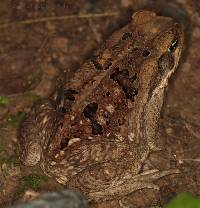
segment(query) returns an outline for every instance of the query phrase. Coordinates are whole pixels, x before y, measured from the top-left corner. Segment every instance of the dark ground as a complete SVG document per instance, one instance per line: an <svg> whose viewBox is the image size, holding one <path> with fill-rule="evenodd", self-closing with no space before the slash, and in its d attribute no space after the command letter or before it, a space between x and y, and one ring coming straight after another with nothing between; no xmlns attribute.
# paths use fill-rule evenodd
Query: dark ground
<svg viewBox="0 0 200 208"><path fill-rule="evenodd" d="M19 200L29 188L41 192L63 188L54 181L43 176L39 167L30 168L22 166L18 160L17 149L17 128L20 121L29 110L33 102L39 98L49 96L53 91L56 78L60 75L66 74L66 80L70 77L99 44L115 30L120 28L130 20L132 12L143 9L153 10L160 14L176 18L183 24L185 31L185 48L181 63L176 73L170 81L162 117L162 131L161 135L165 144L164 151L152 154L149 160L153 167L160 169L168 167L178 167L182 173L162 178L156 182L161 186L160 191L150 190L141 190L120 199L97 204L91 204L91 207L103 208L108 207L162 207L178 193L185 191L200 196L200 76L200 2L196 0L176 0L170 1L154 0L90 0L86 1L82 0L70 1L59 0L45 1L26 0L20 1L15 0L11 1L1 0L0 5L0 94L7 104L0 106L0 208ZM76 18L63 20L39 22L42 17L69 15L81 16L85 14L107 13L112 14L114 11L116 15L100 17ZM35 23L9 25L8 23L29 19L38 19Z"/></svg>

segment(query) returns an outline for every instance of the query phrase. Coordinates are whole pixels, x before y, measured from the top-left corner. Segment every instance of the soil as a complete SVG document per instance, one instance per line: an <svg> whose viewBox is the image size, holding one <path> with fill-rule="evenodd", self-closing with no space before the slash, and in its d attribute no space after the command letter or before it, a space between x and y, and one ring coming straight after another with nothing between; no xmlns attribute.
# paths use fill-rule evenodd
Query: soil
<svg viewBox="0 0 200 208"><path fill-rule="evenodd" d="M109 207L113 208L120 207L129 208L134 207L162 207L166 204L177 194L181 192L189 192L196 196L200 195L200 109L200 58L199 54L200 48L200 2L193 0L173 0L169 1L159 0L155 1L151 0L85 0L55 0L49 1L41 0L37 1L33 0L11 1L1 0L0 7L0 108L0 207L5 207L23 198L24 193L28 190L33 189L40 193L64 188L50 178L46 179L39 167L26 167L21 164L18 158L18 144L17 140L18 128L21 122L33 103L38 99L51 95L54 91L57 78L65 77L68 81L78 68L111 33L129 22L134 11L147 9L155 11L159 14L173 17L183 24L185 32L185 49L178 69L170 81L162 115L162 127L160 136L164 142L162 151L151 154L147 162L151 166L158 169L179 168L180 173L159 179L156 183L161 187L159 191L148 189L140 190L122 198L100 203L91 203L90 207L102 208ZM56 20L40 19L46 17L57 17L64 16L65 18ZM34 22L22 22L31 19L37 20ZM36 180L31 176L37 175ZM104 16L95 16L100 13ZM72 18L66 18L72 15ZM29 180L27 183L27 175Z"/></svg>

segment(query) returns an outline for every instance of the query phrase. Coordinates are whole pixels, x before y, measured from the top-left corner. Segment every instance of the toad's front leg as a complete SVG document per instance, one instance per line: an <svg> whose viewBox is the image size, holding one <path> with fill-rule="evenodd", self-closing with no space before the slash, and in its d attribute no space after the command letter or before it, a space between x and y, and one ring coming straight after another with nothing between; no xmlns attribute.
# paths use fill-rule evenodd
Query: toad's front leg
<svg viewBox="0 0 200 208"><path fill-rule="evenodd" d="M155 185L153 182L158 179L168 175L180 173L178 169L173 169L161 171L157 170L158 169L154 169L152 170L148 170L140 174L134 175L126 175L118 181L113 181L110 185L109 187L104 187L106 188L101 191L95 192L90 192L88 195L91 200L93 200L97 201L102 199L107 200L111 199L115 196L124 196L138 190L146 188L154 189L159 190L159 186Z"/></svg>

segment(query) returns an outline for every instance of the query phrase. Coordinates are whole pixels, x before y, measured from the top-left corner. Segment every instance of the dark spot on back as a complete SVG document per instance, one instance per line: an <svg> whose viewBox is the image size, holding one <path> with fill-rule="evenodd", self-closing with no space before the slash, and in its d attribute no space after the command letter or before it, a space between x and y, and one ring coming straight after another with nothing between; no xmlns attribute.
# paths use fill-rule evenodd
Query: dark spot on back
<svg viewBox="0 0 200 208"><path fill-rule="evenodd" d="M122 88L125 93L127 99L131 99L129 100L134 101L135 96L138 94L138 90L135 88L128 88L124 87Z"/></svg>
<svg viewBox="0 0 200 208"><path fill-rule="evenodd" d="M127 32L123 34L122 39L123 40L127 40L127 39L132 37L132 33L131 32Z"/></svg>
<svg viewBox="0 0 200 208"><path fill-rule="evenodd" d="M96 57L92 57L94 58L91 58L91 61L93 65L94 65L97 70L103 70L103 66L97 61Z"/></svg>
<svg viewBox="0 0 200 208"><path fill-rule="evenodd" d="M103 129L101 125L96 121L93 121L92 124L92 134L94 135L103 134Z"/></svg>
<svg viewBox="0 0 200 208"><path fill-rule="evenodd" d="M94 102L89 104L84 108L83 113L85 117L90 119L93 118L96 113L98 109L98 104Z"/></svg>
<svg viewBox="0 0 200 208"><path fill-rule="evenodd" d="M124 69L120 71L119 72L119 68L116 68L115 72L110 75L110 78L117 82L120 87L121 87L125 94L127 99L131 99L129 100L134 101L134 97L138 94L138 90L135 88L133 84L137 77L137 75L136 74L131 77L129 77L129 73L128 69Z"/></svg>
<svg viewBox="0 0 200 208"><path fill-rule="evenodd" d="M79 93L75 90L71 89L66 89L68 90L64 90L64 94L65 98L71 101L74 101L75 99L74 93L75 94Z"/></svg>

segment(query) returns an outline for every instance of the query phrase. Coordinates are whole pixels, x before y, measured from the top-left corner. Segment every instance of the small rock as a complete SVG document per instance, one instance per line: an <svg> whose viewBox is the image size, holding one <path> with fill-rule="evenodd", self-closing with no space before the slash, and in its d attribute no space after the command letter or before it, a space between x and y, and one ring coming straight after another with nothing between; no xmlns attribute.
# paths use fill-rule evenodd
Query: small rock
<svg viewBox="0 0 200 208"><path fill-rule="evenodd" d="M34 199L31 201L24 203L19 204L9 208L43 208L41 207L50 208L86 208L88 207L86 199L78 192L76 192L72 190L62 190L62 191L47 193L41 195L35 199Z"/></svg>

